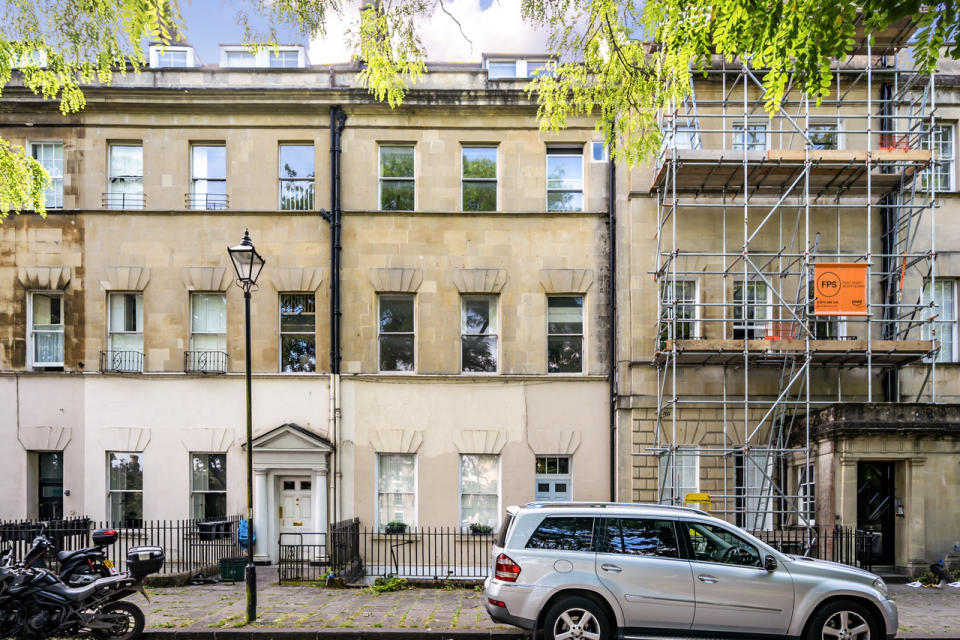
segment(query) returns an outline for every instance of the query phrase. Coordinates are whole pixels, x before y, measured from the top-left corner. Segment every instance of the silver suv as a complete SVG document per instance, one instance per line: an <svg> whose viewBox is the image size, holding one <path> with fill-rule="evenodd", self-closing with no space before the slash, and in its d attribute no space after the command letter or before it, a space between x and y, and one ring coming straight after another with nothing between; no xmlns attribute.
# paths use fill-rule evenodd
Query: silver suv
<svg viewBox="0 0 960 640"><path fill-rule="evenodd" d="M882 579L866 571L839 564L783 554L740 529L697 509L653 505L564 503L535 503L509 508L492 550L495 573L485 580L486 609L495 621L543 632L546 640L604 640L648 636L760 635L822 640L879 640L896 636L898 613Z"/></svg>

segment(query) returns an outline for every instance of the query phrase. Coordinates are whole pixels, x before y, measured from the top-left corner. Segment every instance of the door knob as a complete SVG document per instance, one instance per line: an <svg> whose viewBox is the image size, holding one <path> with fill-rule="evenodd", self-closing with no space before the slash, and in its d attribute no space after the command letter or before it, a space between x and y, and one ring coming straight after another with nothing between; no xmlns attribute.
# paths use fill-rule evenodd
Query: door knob
<svg viewBox="0 0 960 640"><path fill-rule="evenodd" d="M718 583L719 581L716 577L709 575L699 575L698 578L700 581L705 583L710 584Z"/></svg>
<svg viewBox="0 0 960 640"><path fill-rule="evenodd" d="M621 567L611 564L605 563L601 565L601 569L605 571L614 573L618 573L622 571Z"/></svg>

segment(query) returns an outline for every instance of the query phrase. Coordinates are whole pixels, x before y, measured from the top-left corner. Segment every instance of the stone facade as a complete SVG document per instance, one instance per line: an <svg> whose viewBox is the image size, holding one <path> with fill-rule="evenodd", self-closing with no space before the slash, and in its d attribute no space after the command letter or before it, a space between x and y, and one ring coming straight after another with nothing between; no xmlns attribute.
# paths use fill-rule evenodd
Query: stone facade
<svg viewBox="0 0 960 640"><path fill-rule="evenodd" d="M660 459L669 446L697 449L696 490L712 495L712 509L747 527L731 489L744 467L733 452L744 439L767 443L773 432L767 410L781 390L781 368L701 365L658 371L660 279L652 277L675 242L697 286L696 341L733 341L732 282L743 270L723 275L744 240L743 200L696 193L693 206L657 233L664 200L652 189L662 164L615 169L616 194L608 193L610 163L592 161L590 151L599 138L593 118L574 117L562 133L541 132L523 79L491 80L480 66L433 66L398 110L376 103L358 83L354 66L290 70L154 69L86 90L88 108L69 118L14 85L4 90L4 136L16 144L53 141L63 144L63 207L42 220L27 213L0 225L0 438L16 445L0 481L2 519L38 516L40 453L63 452L63 514L109 518L107 453L136 453L143 469L143 518L191 517L191 453L226 455L226 511L239 514L245 506L243 382L244 354L243 299L225 251L247 228L267 263L252 299L253 416L256 511L267 516L257 550L260 560L277 559L270 541L295 526L320 530L333 520L356 516L367 526L384 526L381 468L390 457L414 460L409 526L465 525L462 464L468 458L496 459L496 511L538 495L537 458L566 458L571 466L564 496L577 500L659 501L665 496ZM950 485L958 454L954 437L886 435L814 439L806 449L816 470L817 525L857 527L857 461L895 461L894 484L906 514L897 521L895 565L914 569L949 545L957 505L926 490ZM831 208L818 200L805 226L794 227L800 204L792 199L750 240L754 251L781 267L770 279L779 291L803 290L785 246L817 246L820 253L876 254L881 244L881 209L874 203ZM813 369L806 386L813 410L841 401L880 402L881 380L865 366L864 338L880 339L879 321L847 325L855 362ZM330 109L338 104L347 116L342 136L341 375L330 374L330 225L319 211L331 209ZM142 295L143 372L103 372L111 292ZM461 373L462 296L491 295L497 300L496 372ZM281 373L279 295L314 295L315 372ZM188 373L193 293L225 295L224 372ZM579 296L583 299L582 370L572 375L547 372L549 296ZM29 310L34 292L63 293L63 371L32 367ZM413 296L413 368L410 372L380 372L381 296ZM216 144L225 147L226 211L189 210L192 144ZM279 144L313 145L315 203L308 211L279 210ZM111 144L142 144L144 208L114 210L106 207ZM462 211L462 148L477 145L497 147L496 211ZM379 149L383 144L413 147L413 211L381 211ZM547 152L553 147L582 150L582 211L548 211ZM938 363L933 381L920 358L899 370L900 400L958 402L960 373L954 360ZM957 201L953 187L937 195L935 277L957 284ZM849 105L813 109L813 120L840 123L840 150L866 149L861 88L855 88ZM746 118L719 102L730 89L713 78L697 82L702 117L729 118L723 127L766 122L761 110ZM946 140L955 150L960 103L948 64L941 75L937 119L950 126ZM768 125L766 151L797 151L805 147L781 117ZM734 153L732 136L703 127L701 145ZM610 347L614 332L617 399L610 425ZM779 473L786 491L795 493L800 455ZM758 227L772 202L749 210L747 229ZM915 278L904 286L903 299L918 299L924 281ZM615 212L616 245L607 226L611 194ZM663 402L676 389L686 398L674 406ZM616 317L610 317L611 282L616 286ZM869 294L879 300L882 284L874 277ZM770 520L766 525L797 527L801 522ZM944 168L957 184L955 157ZM931 237L927 216L916 235ZM745 98L756 103L762 96L752 87ZM615 250L617 272L607 271Z"/></svg>
<svg viewBox="0 0 960 640"><path fill-rule="evenodd" d="M284 529L323 530L332 520L358 516L365 526L381 526L378 469L383 455L414 455L416 471L412 526L463 526L470 517L461 504L461 456L494 456L499 471L491 480L497 515L508 505L534 500L536 456L568 457L571 466L567 495L577 500L609 499L609 419L602 409L608 396L607 163L591 163L585 151L597 135L589 118L577 119L563 134L542 134L522 82L487 82L485 70L435 71L399 110L375 103L354 81L354 71L338 71L333 88L327 69L286 72L205 70L155 70L117 79L112 88L88 88L88 109L67 120L13 87L4 93L6 137L18 145L37 140L63 141L65 206L42 219L25 213L0 225L0 437L14 445L0 487L9 497L0 508L2 518L38 517L38 454L63 451L63 514L110 518L108 452L136 453L142 469L143 518L191 518L191 452L226 454L226 512L241 513L245 507L243 379L244 365L243 298L226 251L247 229L267 262L252 298L252 370L256 511L266 517L256 546L260 560L277 559L273 542ZM340 104L348 117L342 138L342 376L330 375L330 226L318 211L331 209L329 112ZM185 352L191 351L191 293L224 294L227 365L223 373L185 373ZM461 374L461 296L480 294L497 296L497 371L489 374ZM315 295L315 372L281 373L278 300L281 292ZM143 372L101 372L100 361L108 346L110 293L142 295ZM414 371L381 373L378 361L378 295L414 295ZM551 375L547 369L547 299L553 295L583 297L582 371ZM32 292L63 292L64 342L62 371L30 367L27 307ZM190 147L199 142L225 146L227 210L198 212L185 207L191 180ZM415 210L380 211L378 145L398 141L415 147ZM278 149L280 143L313 144L315 205L308 211L278 211ZM583 211L547 211L546 151L553 142L583 148ZM496 212L461 211L461 146L480 143L498 148ZM105 207L110 144L143 144L143 208L113 210ZM301 505L296 525L287 522L292 504Z"/></svg>

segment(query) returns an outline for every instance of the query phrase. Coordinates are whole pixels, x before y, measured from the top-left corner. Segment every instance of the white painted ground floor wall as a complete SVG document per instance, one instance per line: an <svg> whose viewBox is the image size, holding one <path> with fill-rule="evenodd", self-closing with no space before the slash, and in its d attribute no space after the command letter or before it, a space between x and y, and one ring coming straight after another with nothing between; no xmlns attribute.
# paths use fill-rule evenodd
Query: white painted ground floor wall
<svg viewBox="0 0 960 640"><path fill-rule="evenodd" d="M463 456L486 456L497 461L497 509L535 499L536 456L560 456L570 460L570 498L577 500L609 499L607 384L603 378L516 377L345 376L341 381L339 439L329 432L329 375L255 375L253 381L254 485L258 559L275 561L281 533L324 531L331 519L358 516L365 527L381 525L378 521L378 465L382 455L399 454L416 459L414 526L454 526L462 523L461 467ZM244 514L246 504L244 376L231 374L213 377L174 375L0 374L0 437L5 455L0 471L0 520L37 517L37 452L63 451L63 516L87 516L99 521L108 518L108 453L136 452L143 469L143 519L190 519L191 453L224 453L227 459L227 514Z"/></svg>

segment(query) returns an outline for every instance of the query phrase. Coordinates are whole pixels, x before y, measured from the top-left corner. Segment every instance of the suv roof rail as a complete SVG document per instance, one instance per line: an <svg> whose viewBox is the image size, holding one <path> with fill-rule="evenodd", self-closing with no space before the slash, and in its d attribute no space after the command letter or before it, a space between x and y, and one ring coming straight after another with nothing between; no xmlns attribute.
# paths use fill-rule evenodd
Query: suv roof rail
<svg viewBox="0 0 960 640"><path fill-rule="evenodd" d="M597 502L583 501L577 502L571 501L569 502L529 502L523 505L524 508L606 508L629 507L640 507L666 509L680 510L710 517L714 517L704 510L691 507L650 503Z"/></svg>

